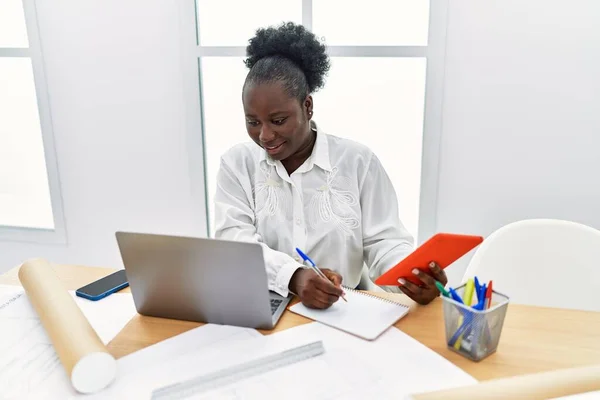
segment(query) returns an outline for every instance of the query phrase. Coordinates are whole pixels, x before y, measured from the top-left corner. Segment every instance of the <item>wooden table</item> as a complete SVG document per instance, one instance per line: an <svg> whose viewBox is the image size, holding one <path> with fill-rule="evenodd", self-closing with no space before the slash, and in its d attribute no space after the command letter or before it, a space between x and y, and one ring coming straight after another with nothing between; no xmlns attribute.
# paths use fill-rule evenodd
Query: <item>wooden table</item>
<svg viewBox="0 0 600 400"><path fill-rule="evenodd" d="M478 363L468 360L446 348L441 299L436 300L427 306L418 306L402 295L381 294L411 305L411 312L398 322L395 326L436 352L479 380L484 380L600 363L600 313L547 308L510 304L508 310L497 352ZM136 315L107 346L115 357L120 357L201 325L197 323ZM73 290L115 271L115 269L64 265L55 265L54 269L68 290ZM274 331L260 331L268 334L310 322L308 319L287 311L282 317ZM18 269L14 268L0 276L0 284L20 285L17 275ZM120 292L130 292L128 287Z"/></svg>

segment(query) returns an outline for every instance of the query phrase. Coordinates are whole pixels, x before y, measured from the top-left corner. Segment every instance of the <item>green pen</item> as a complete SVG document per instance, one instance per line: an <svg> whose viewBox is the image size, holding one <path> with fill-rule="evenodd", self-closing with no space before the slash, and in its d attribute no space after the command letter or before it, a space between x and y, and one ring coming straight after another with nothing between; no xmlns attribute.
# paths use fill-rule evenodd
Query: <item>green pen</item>
<svg viewBox="0 0 600 400"><path fill-rule="evenodd" d="M450 294L444 287L440 282L436 281L435 280L435 284L439 291L446 297L450 297Z"/></svg>

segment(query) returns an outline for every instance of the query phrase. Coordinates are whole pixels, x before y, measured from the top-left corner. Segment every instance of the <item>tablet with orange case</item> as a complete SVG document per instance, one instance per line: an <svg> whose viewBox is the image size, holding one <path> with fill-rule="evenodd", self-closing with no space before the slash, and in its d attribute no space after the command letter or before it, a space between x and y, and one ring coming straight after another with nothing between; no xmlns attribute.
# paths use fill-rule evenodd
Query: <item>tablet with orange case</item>
<svg viewBox="0 0 600 400"><path fill-rule="evenodd" d="M446 233L437 233L420 246L391 269L375 280L375 284L384 286L387 285L398 286L398 279L403 278L416 284L423 284L420 280L413 275L412 270L416 268L427 271L430 262L434 261L443 269L447 267L484 241L482 236Z"/></svg>

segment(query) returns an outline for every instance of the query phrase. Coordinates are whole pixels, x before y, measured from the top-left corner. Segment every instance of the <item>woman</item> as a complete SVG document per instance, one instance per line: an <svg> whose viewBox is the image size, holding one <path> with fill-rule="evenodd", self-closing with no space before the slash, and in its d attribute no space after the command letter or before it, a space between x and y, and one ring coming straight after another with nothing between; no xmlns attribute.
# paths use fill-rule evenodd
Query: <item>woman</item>
<svg viewBox="0 0 600 400"><path fill-rule="evenodd" d="M372 281L395 265L413 250L413 239L400 221L395 191L378 158L364 145L324 133L313 120L313 93L322 87L330 65L325 46L301 25L287 23L277 28L259 29L247 48L246 66L250 69L241 92L248 134L253 142L235 145L221 157L215 200L216 238L262 243L270 289L286 297L290 292L298 295L306 307L329 308L343 294L341 284L356 289L365 262ZM398 288L418 303L427 304L439 295L434 278L446 285L446 274L433 262L429 274L414 270L422 286L400 279ZM304 268L295 248L303 250L317 263L328 279L322 278L310 269ZM361 110L348 110L348 117ZM383 287L388 291L397 291L396 287Z"/></svg>

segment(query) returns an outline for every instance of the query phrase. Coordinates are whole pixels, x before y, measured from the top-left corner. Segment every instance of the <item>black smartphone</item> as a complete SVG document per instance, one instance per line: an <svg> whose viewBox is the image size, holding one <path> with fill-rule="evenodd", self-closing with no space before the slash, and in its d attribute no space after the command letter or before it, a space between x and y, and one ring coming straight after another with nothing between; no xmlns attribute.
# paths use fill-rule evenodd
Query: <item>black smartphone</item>
<svg viewBox="0 0 600 400"><path fill-rule="evenodd" d="M76 290L76 295L80 297L95 301L99 300L128 286L129 286L125 270L123 269L109 275Z"/></svg>

